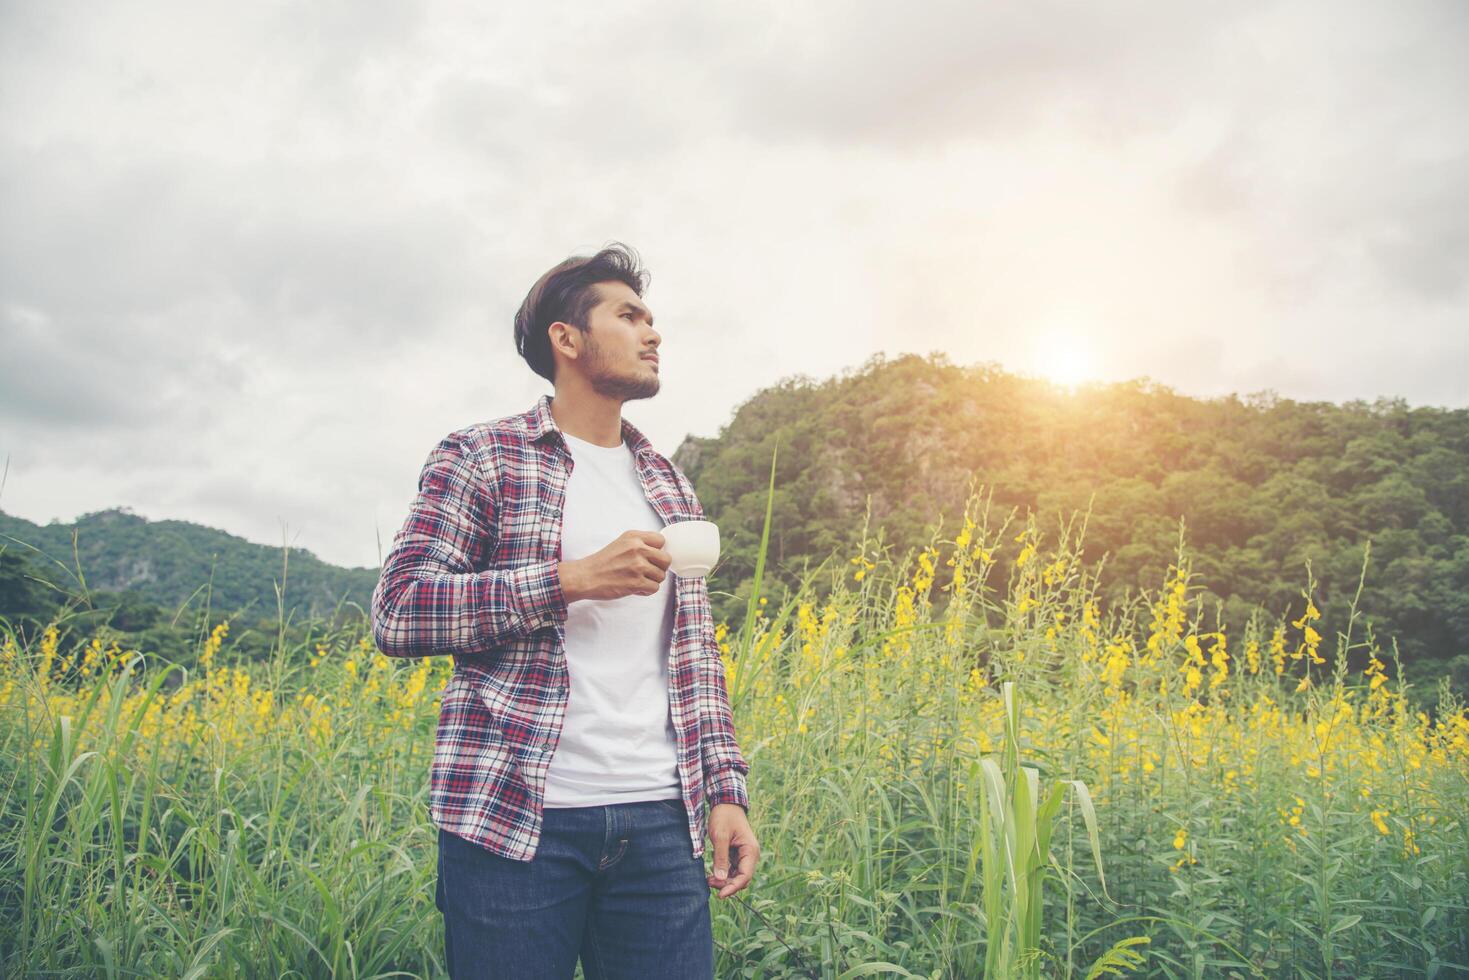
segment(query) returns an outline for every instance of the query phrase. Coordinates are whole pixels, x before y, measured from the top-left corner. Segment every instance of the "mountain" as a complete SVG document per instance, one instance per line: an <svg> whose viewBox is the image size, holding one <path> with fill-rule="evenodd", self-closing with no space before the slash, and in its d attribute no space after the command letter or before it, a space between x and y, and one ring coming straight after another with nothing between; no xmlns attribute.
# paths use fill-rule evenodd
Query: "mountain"
<svg viewBox="0 0 1469 980"><path fill-rule="evenodd" d="M720 525L723 556L712 586L747 596L762 528L773 449L779 444L768 572L791 584L802 564L838 550L841 563L855 552L869 498L871 531L883 526L896 555L926 544L942 516L942 538L956 535L971 479L992 497L992 513L1035 511L1038 526L1053 542L1061 520L1092 507L1083 542L1088 563L1106 557L1099 585L1103 598L1115 602L1143 587L1158 589L1176 552L1181 517L1210 626L1216 599L1236 632L1254 608L1300 616L1310 563L1328 651L1359 583L1365 542L1373 543L1359 609L1367 613L1387 651L1395 638L1405 661L1449 663L1469 677L1469 410L1408 407L1400 398L1334 403L1293 401L1271 392L1204 400L1144 380L1066 389L989 366L955 366L941 355L888 358L879 353L859 368L820 382L800 375L762 391L741 405L716 437L686 439L672 456L694 484L706 513ZM742 604L730 596L714 596L716 615L733 615ZM990 579L1002 587L1010 570L1004 561ZM941 566L935 590L949 579Z"/></svg>
<svg viewBox="0 0 1469 980"><path fill-rule="evenodd" d="M309 616L330 614L343 599L366 608L379 571L373 568L343 568L323 562L306 549L259 545L223 531L180 520L150 521L122 507L82 515L73 523L38 524L0 512L0 549L26 558L30 568L73 595L82 591L76 576L78 562L88 591L129 592L165 607L176 608L205 587L211 588L210 607L223 614L253 605L255 615L277 615L276 585L285 577L285 608ZM13 538L40 550L42 556Z"/></svg>

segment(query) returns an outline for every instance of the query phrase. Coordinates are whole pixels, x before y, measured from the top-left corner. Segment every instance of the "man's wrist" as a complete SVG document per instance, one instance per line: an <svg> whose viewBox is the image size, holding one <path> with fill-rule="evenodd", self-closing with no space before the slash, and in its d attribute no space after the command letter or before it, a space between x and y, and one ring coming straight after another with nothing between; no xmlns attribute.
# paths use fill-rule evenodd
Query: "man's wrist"
<svg viewBox="0 0 1469 980"><path fill-rule="evenodd" d="M578 562L574 560L559 561L558 568L559 580L564 599L567 604L583 598L578 566Z"/></svg>

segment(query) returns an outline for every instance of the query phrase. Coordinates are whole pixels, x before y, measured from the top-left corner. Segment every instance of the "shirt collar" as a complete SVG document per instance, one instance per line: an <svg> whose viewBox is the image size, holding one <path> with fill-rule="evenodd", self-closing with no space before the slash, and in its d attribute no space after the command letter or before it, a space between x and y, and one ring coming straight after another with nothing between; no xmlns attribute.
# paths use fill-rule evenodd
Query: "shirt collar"
<svg viewBox="0 0 1469 980"><path fill-rule="evenodd" d="M537 399L535 405L524 415L530 440L537 442L541 441L554 431L558 436L564 436L550 409L552 395L544 394ZM622 442L629 447L635 457L647 453L656 452L649 441L625 416L621 421Z"/></svg>

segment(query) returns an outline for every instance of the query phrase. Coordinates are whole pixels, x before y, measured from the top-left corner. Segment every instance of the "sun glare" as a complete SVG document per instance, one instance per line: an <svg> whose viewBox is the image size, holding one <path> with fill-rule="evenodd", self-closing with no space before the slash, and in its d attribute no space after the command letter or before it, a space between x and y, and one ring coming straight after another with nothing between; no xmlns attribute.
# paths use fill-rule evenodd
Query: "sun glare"
<svg viewBox="0 0 1469 980"><path fill-rule="evenodd" d="M1037 373L1057 384L1069 387L1094 379L1094 359L1089 345L1080 332L1071 330L1050 330L1037 336L1032 355L1032 362Z"/></svg>
<svg viewBox="0 0 1469 980"><path fill-rule="evenodd" d="M1061 348L1054 352L1046 371L1047 376L1058 383L1069 386L1073 386L1089 378L1089 363L1083 352L1068 348Z"/></svg>

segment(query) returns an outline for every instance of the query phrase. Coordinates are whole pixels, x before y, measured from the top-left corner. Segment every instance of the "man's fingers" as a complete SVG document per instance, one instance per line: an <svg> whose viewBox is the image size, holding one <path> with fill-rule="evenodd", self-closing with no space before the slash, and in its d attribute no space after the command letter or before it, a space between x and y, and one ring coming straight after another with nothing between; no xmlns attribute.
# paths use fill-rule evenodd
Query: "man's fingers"
<svg viewBox="0 0 1469 980"><path fill-rule="evenodd" d="M750 843L740 845L739 850L738 872L747 876L752 875L758 862L759 854L758 846Z"/></svg>
<svg viewBox="0 0 1469 980"><path fill-rule="evenodd" d="M725 898L746 887L752 880L760 855L759 845L755 841L733 838L724 842L726 856L729 852L728 848L733 848L736 866L721 879L716 873L709 876L709 886L720 889L717 893L719 898ZM720 842L716 842L716 868L728 865L721 865L718 851Z"/></svg>
<svg viewBox="0 0 1469 980"><path fill-rule="evenodd" d="M728 879L729 860L728 855L730 837L729 833L716 833L713 840L714 844L714 864L713 875L716 882L722 882Z"/></svg>
<svg viewBox="0 0 1469 980"><path fill-rule="evenodd" d="M739 856L735 872L720 889L718 897L725 898L746 887L752 879L757 861L758 854L754 846L747 843L736 845Z"/></svg>
<svg viewBox="0 0 1469 980"><path fill-rule="evenodd" d="M749 883L751 875L738 873L722 886L717 894L719 898L726 898L746 887Z"/></svg>

